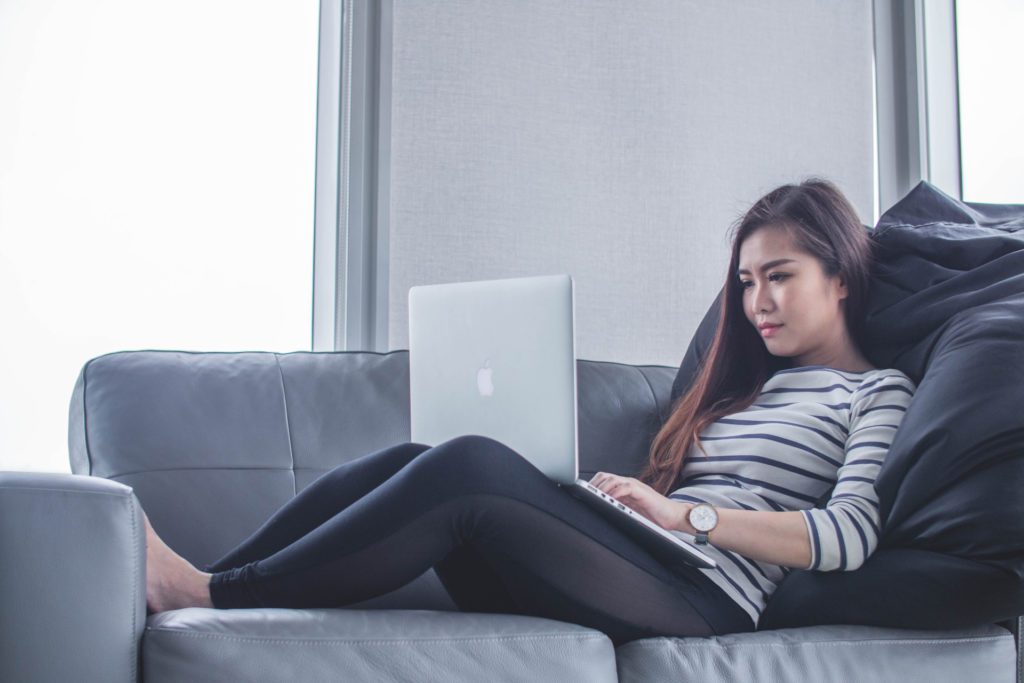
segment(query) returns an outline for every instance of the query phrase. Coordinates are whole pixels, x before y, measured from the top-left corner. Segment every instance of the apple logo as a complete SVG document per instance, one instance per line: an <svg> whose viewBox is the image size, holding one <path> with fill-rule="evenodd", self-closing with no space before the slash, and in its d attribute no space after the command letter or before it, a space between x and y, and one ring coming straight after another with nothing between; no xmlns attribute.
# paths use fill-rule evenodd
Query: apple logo
<svg viewBox="0 0 1024 683"><path fill-rule="evenodd" d="M486 359L483 368L479 369L477 375L477 384L478 390L481 396L488 397L493 396L494 388L492 379L493 371L489 364L489 359Z"/></svg>

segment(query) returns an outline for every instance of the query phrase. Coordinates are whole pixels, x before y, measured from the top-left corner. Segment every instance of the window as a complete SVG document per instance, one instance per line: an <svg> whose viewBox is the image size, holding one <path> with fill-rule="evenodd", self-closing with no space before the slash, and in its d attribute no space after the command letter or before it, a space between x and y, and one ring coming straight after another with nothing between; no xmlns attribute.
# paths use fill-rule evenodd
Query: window
<svg viewBox="0 0 1024 683"><path fill-rule="evenodd" d="M963 200L970 202L999 203L1024 203L1024 128L1020 124L1024 103L1024 92L1019 86L1020 75L1024 72L1024 53L1020 48L1020 36L1024 30L1024 4L1018 0L971 0L955 2L959 93L960 133Z"/></svg>
<svg viewBox="0 0 1024 683"><path fill-rule="evenodd" d="M282 3L265 0L187 0L175 3L139 3L132 0L55 1L7 0L0 5L0 240L0 309L3 313L3 352L0 356L0 470L68 471L67 422L69 400L79 369L91 357L118 350L156 348L206 351L309 350L311 333L318 8L316 0Z"/></svg>

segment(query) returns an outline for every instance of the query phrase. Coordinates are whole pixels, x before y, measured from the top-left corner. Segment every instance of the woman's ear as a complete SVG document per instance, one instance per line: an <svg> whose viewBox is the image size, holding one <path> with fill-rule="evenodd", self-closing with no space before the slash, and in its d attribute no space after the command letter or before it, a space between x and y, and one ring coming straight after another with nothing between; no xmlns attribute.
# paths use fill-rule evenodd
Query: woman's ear
<svg viewBox="0 0 1024 683"><path fill-rule="evenodd" d="M845 280L841 274L836 276L838 298L840 301L848 297L848 288L846 284Z"/></svg>

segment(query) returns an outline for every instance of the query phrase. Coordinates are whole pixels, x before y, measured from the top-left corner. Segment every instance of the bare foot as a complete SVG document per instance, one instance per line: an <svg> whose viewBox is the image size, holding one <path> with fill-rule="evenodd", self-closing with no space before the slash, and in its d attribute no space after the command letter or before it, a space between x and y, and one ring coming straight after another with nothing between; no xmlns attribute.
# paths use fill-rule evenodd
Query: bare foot
<svg viewBox="0 0 1024 683"><path fill-rule="evenodd" d="M210 597L209 586L211 574L200 571L171 549L157 535L143 511L146 528L146 560L147 606L151 612L160 612L188 607L213 607Z"/></svg>

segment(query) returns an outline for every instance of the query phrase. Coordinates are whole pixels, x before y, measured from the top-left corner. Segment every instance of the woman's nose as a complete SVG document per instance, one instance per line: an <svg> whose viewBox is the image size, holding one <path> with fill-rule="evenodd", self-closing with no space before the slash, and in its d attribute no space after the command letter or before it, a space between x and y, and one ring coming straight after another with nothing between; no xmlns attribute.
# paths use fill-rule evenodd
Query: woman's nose
<svg viewBox="0 0 1024 683"><path fill-rule="evenodd" d="M769 291L767 287L758 287L754 284L753 305L754 314L764 311L768 311L772 310L772 303Z"/></svg>

